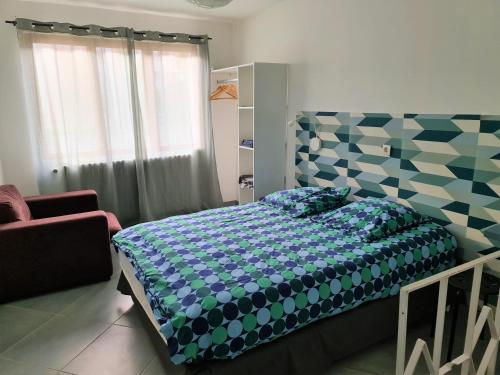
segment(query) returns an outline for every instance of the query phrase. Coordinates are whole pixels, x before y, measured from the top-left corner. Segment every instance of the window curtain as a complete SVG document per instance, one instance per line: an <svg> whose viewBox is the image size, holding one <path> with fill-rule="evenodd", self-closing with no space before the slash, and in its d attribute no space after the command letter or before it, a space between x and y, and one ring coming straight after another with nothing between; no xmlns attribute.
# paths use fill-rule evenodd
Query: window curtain
<svg viewBox="0 0 500 375"><path fill-rule="evenodd" d="M102 209L114 211L124 223L155 220L166 216L221 206L222 202L216 169L209 101L209 66L208 43L170 43L162 41L136 40L133 31L120 29L111 35L118 37L82 36L50 32L33 32L18 28L28 100L34 126L34 143L38 146L40 191L45 193L61 190L95 189L98 193Z"/></svg>

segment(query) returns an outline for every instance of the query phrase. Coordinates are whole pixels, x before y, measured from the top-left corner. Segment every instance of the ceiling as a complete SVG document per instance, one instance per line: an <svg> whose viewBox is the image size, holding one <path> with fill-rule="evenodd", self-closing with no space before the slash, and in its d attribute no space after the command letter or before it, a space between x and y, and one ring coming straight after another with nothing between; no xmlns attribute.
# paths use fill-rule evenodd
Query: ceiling
<svg viewBox="0 0 500 375"><path fill-rule="evenodd" d="M213 9L206 9L200 8L184 0L28 0L39 2L63 4L71 4L83 6L132 11L138 11L190 16L208 18L241 19L257 13L283 0L235 0L225 7Z"/></svg>

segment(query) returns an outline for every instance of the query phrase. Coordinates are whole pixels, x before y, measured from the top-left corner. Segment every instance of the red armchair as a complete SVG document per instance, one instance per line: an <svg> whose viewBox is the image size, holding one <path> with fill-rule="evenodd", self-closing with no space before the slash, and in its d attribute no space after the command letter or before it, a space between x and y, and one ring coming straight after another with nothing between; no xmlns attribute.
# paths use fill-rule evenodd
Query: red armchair
<svg viewBox="0 0 500 375"><path fill-rule="evenodd" d="M99 211L96 192L91 190L43 196L27 197L20 203L14 186L0 186L0 302L42 293L110 279L113 270L110 249L110 236L122 229L113 214ZM6 212L12 214L10 220ZM22 214L15 215L16 210Z"/></svg>

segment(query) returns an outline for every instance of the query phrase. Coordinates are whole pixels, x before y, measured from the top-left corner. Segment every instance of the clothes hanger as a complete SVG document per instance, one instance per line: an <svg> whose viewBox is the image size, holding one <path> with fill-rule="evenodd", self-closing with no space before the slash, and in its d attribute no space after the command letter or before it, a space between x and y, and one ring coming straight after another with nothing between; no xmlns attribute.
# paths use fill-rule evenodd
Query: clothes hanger
<svg viewBox="0 0 500 375"><path fill-rule="evenodd" d="M230 85L224 84L222 85L221 85L215 90L211 94L209 98L211 100L237 99L238 98L237 89L235 85ZM224 95L228 95L225 98Z"/></svg>
<svg viewBox="0 0 500 375"><path fill-rule="evenodd" d="M210 100L234 99L238 99L236 86L223 84L218 87L210 96ZM223 97L226 93L229 97Z"/></svg>

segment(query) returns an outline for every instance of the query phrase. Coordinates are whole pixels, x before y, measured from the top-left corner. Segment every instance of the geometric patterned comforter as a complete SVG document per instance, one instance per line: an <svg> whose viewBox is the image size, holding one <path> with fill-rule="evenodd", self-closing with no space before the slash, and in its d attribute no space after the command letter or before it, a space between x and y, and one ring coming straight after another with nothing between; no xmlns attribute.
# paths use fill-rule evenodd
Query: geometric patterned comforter
<svg viewBox="0 0 500 375"><path fill-rule="evenodd" d="M113 243L131 262L168 344L171 360L175 364L190 363L202 360L233 358L254 347L301 328L314 321L341 313L366 302L398 294L400 287L453 266L455 257L456 239L442 227L434 223L427 223L376 242L366 243L306 218L291 218L278 209L259 203L204 211L142 224L123 230L113 237Z"/></svg>

